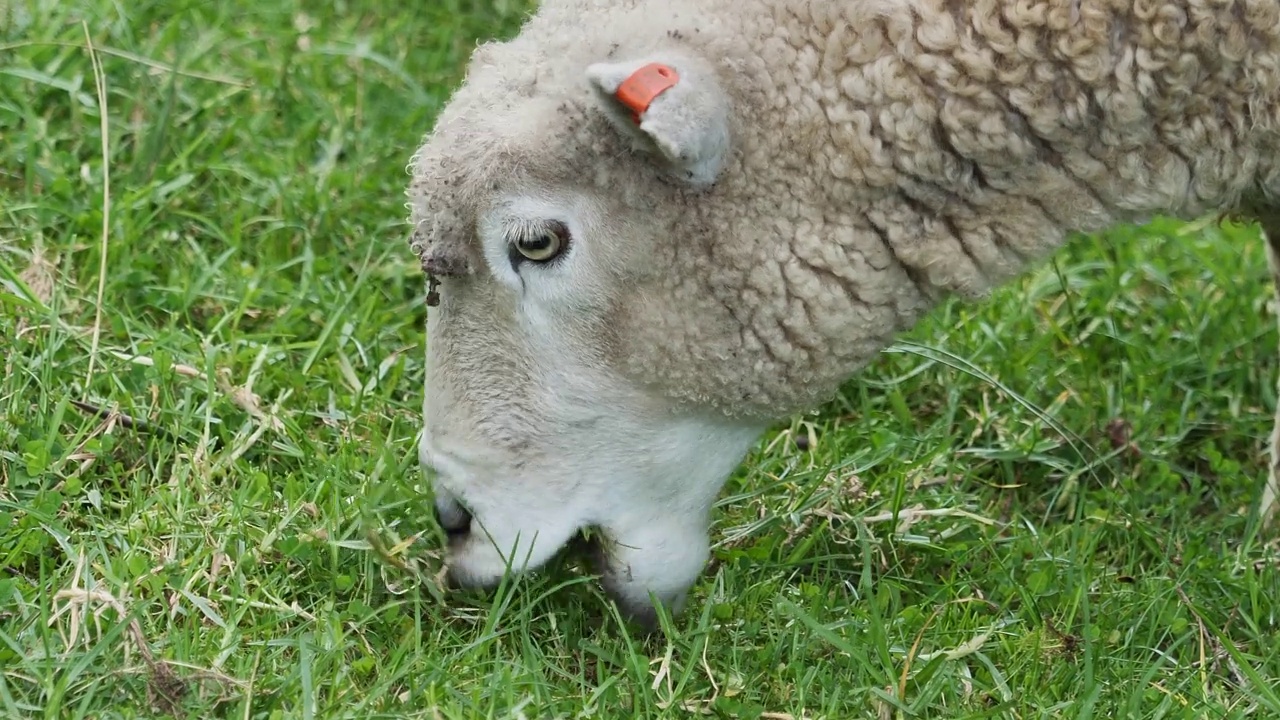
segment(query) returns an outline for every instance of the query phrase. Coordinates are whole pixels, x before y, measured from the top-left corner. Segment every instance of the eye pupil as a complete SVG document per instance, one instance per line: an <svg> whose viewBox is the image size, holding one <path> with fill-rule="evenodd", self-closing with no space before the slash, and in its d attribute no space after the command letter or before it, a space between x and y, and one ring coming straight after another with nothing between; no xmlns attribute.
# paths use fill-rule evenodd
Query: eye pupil
<svg viewBox="0 0 1280 720"><path fill-rule="evenodd" d="M544 250L552 245L555 240L547 234L543 234L535 238L522 240L524 249L535 253Z"/></svg>

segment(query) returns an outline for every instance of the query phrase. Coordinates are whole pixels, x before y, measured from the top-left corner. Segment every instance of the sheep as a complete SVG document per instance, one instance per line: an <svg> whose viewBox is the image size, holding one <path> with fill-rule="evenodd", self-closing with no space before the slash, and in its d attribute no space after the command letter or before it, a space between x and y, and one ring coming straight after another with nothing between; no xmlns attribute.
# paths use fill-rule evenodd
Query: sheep
<svg viewBox="0 0 1280 720"><path fill-rule="evenodd" d="M1262 225L1273 276L1280 277L1280 0L545 0L512 38L481 43L408 167L410 241L427 284L426 372L419 459L432 484L437 520L447 533L446 576L454 588L491 588L506 574L536 570L588 528L603 589L628 619L652 629L661 606L678 615L708 560L711 503L755 442L776 422L817 406L946 298L974 303L1043 262L1073 234L1164 217L1236 216ZM1271 517L1280 467L1280 414L1259 512Z"/></svg>

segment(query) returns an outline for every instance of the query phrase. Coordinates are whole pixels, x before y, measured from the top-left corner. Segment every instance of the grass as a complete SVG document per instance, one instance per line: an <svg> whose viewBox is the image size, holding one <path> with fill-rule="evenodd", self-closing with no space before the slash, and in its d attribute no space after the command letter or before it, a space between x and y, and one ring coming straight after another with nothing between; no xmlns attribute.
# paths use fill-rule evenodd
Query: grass
<svg viewBox="0 0 1280 720"><path fill-rule="evenodd" d="M629 635L590 578L568 567L516 580L492 593L441 595L431 578L442 539L414 463L423 371L424 286L403 227L405 163L460 73L474 39L513 32L525 3L442 0L401 7L368 0L333 3L8 0L0 6L0 715L15 718L825 718L1280 718L1280 545L1257 531L1252 509L1260 490L1278 365L1265 258L1251 228L1185 230L1169 222L1077 239L1054 261L975 307L948 303L822 408L771 431L728 484L715 522L716 557L685 614L648 643Z"/></svg>

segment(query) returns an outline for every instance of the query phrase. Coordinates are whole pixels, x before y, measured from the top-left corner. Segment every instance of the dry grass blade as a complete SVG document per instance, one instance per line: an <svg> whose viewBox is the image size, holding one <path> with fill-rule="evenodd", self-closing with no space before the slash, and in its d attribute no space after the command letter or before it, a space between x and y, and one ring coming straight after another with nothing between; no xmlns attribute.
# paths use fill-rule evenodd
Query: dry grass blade
<svg viewBox="0 0 1280 720"><path fill-rule="evenodd" d="M899 513L889 512L857 518L860 522L868 524L880 523L898 520L901 526L910 526L919 518L956 517L961 517L990 526L997 525L998 521L958 508L947 508L927 509L920 505L904 508Z"/></svg>
<svg viewBox="0 0 1280 720"><path fill-rule="evenodd" d="M992 625L973 636L967 641L952 649L920 654L916 658L919 662L926 663L937 657L944 657L948 660L958 660L981 650L995 633L1017 621L1006 619Z"/></svg>
<svg viewBox="0 0 1280 720"><path fill-rule="evenodd" d="M98 283L95 305L95 313L88 369L86 374L85 389L87 390L91 385L100 340L103 305L106 283L108 251L111 214L109 122L105 78L100 60L95 50L87 24L82 20L82 25L92 65L99 106L103 181L102 214Z"/></svg>
<svg viewBox="0 0 1280 720"><path fill-rule="evenodd" d="M284 430L284 426L275 413L275 407L270 414L262 409L260 396L253 392L251 381L243 386L234 385L229 379L230 371L224 367L215 372L215 378L219 388L234 403L248 414L262 423L264 427L269 426L272 430L279 432Z"/></svg>
<svg viewBox="0 0 1280 720"><path fill-rule="evenodd" d="M1245 688L1249 687L1249 680L1229 652L1225 649L1220 641L1209 632L1203 618L1181 586L1174 587L1180 599L1195 619L1198 627L1198 648L1199 658L1198 662L1203 690L1208 694L1210 685L1209 667L1217 668L1225 660L1231 675L1232 680L1238 687ZM1214 653L1211 662L1205 651L1206 646L1212 646Z"/></svg>
<svg viewBox="0 0 1280 720"><path fill-rule="evenodd" d="M898 689L898 698L905 702L906 698L906 688L909 675L913 662L919 650L921 642L927 629L930 627L940 612L940 608L935 608L918 631L906 658L900 675Z"/></svg>
<svg viewBox="0 0 1280 720"><path fill-rule="evenodd" d="M116 351L111 351L111 354L119 359L148 367L155 367L155 362L152 358L138 355L132 355ZM173 371L182 376L195 379L204 378L204 373L194 367L187 365L174 363L170 367Z"/></svg>
<svg viewBox="0 0 1280 720"><path fill-rule="evenodd" d="M161 427L156 426L145 420L136 418L116 410L110 410L94 404L74 399L70 401L73 406L89 415L99 418L113 420L128 429L164 437L176 443L188 442Z"/></svg>

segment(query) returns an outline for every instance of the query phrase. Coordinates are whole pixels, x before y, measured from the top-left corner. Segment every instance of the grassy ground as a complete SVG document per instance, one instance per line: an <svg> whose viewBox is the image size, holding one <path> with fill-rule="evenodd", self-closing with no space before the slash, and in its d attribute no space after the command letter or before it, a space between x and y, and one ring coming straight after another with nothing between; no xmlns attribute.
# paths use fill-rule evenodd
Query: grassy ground
<svg viewBox="0 0 1280 720"><path fill-rule="evenodd" d="M1055 718L1280 718L1280 571L1277 541L1257 535L1253 518L1278 364L1264 257L1250 230L1189 232L1161 225L1076 240L1058 260L979 307L946 306L846 389L839 401L771 432L730 482L715 521L716 560L668 635L645 643L628 636L594 584L572 567L525 578L492 594L441 595L431 580L440 541L414 461L422 376L423 285L402 226L404 167L477 37L511 32L524 4L443 0L399 6L368 0L335 3L9 0L0 4L0 687L3 717L352 718L396 717Z"/></svg>

